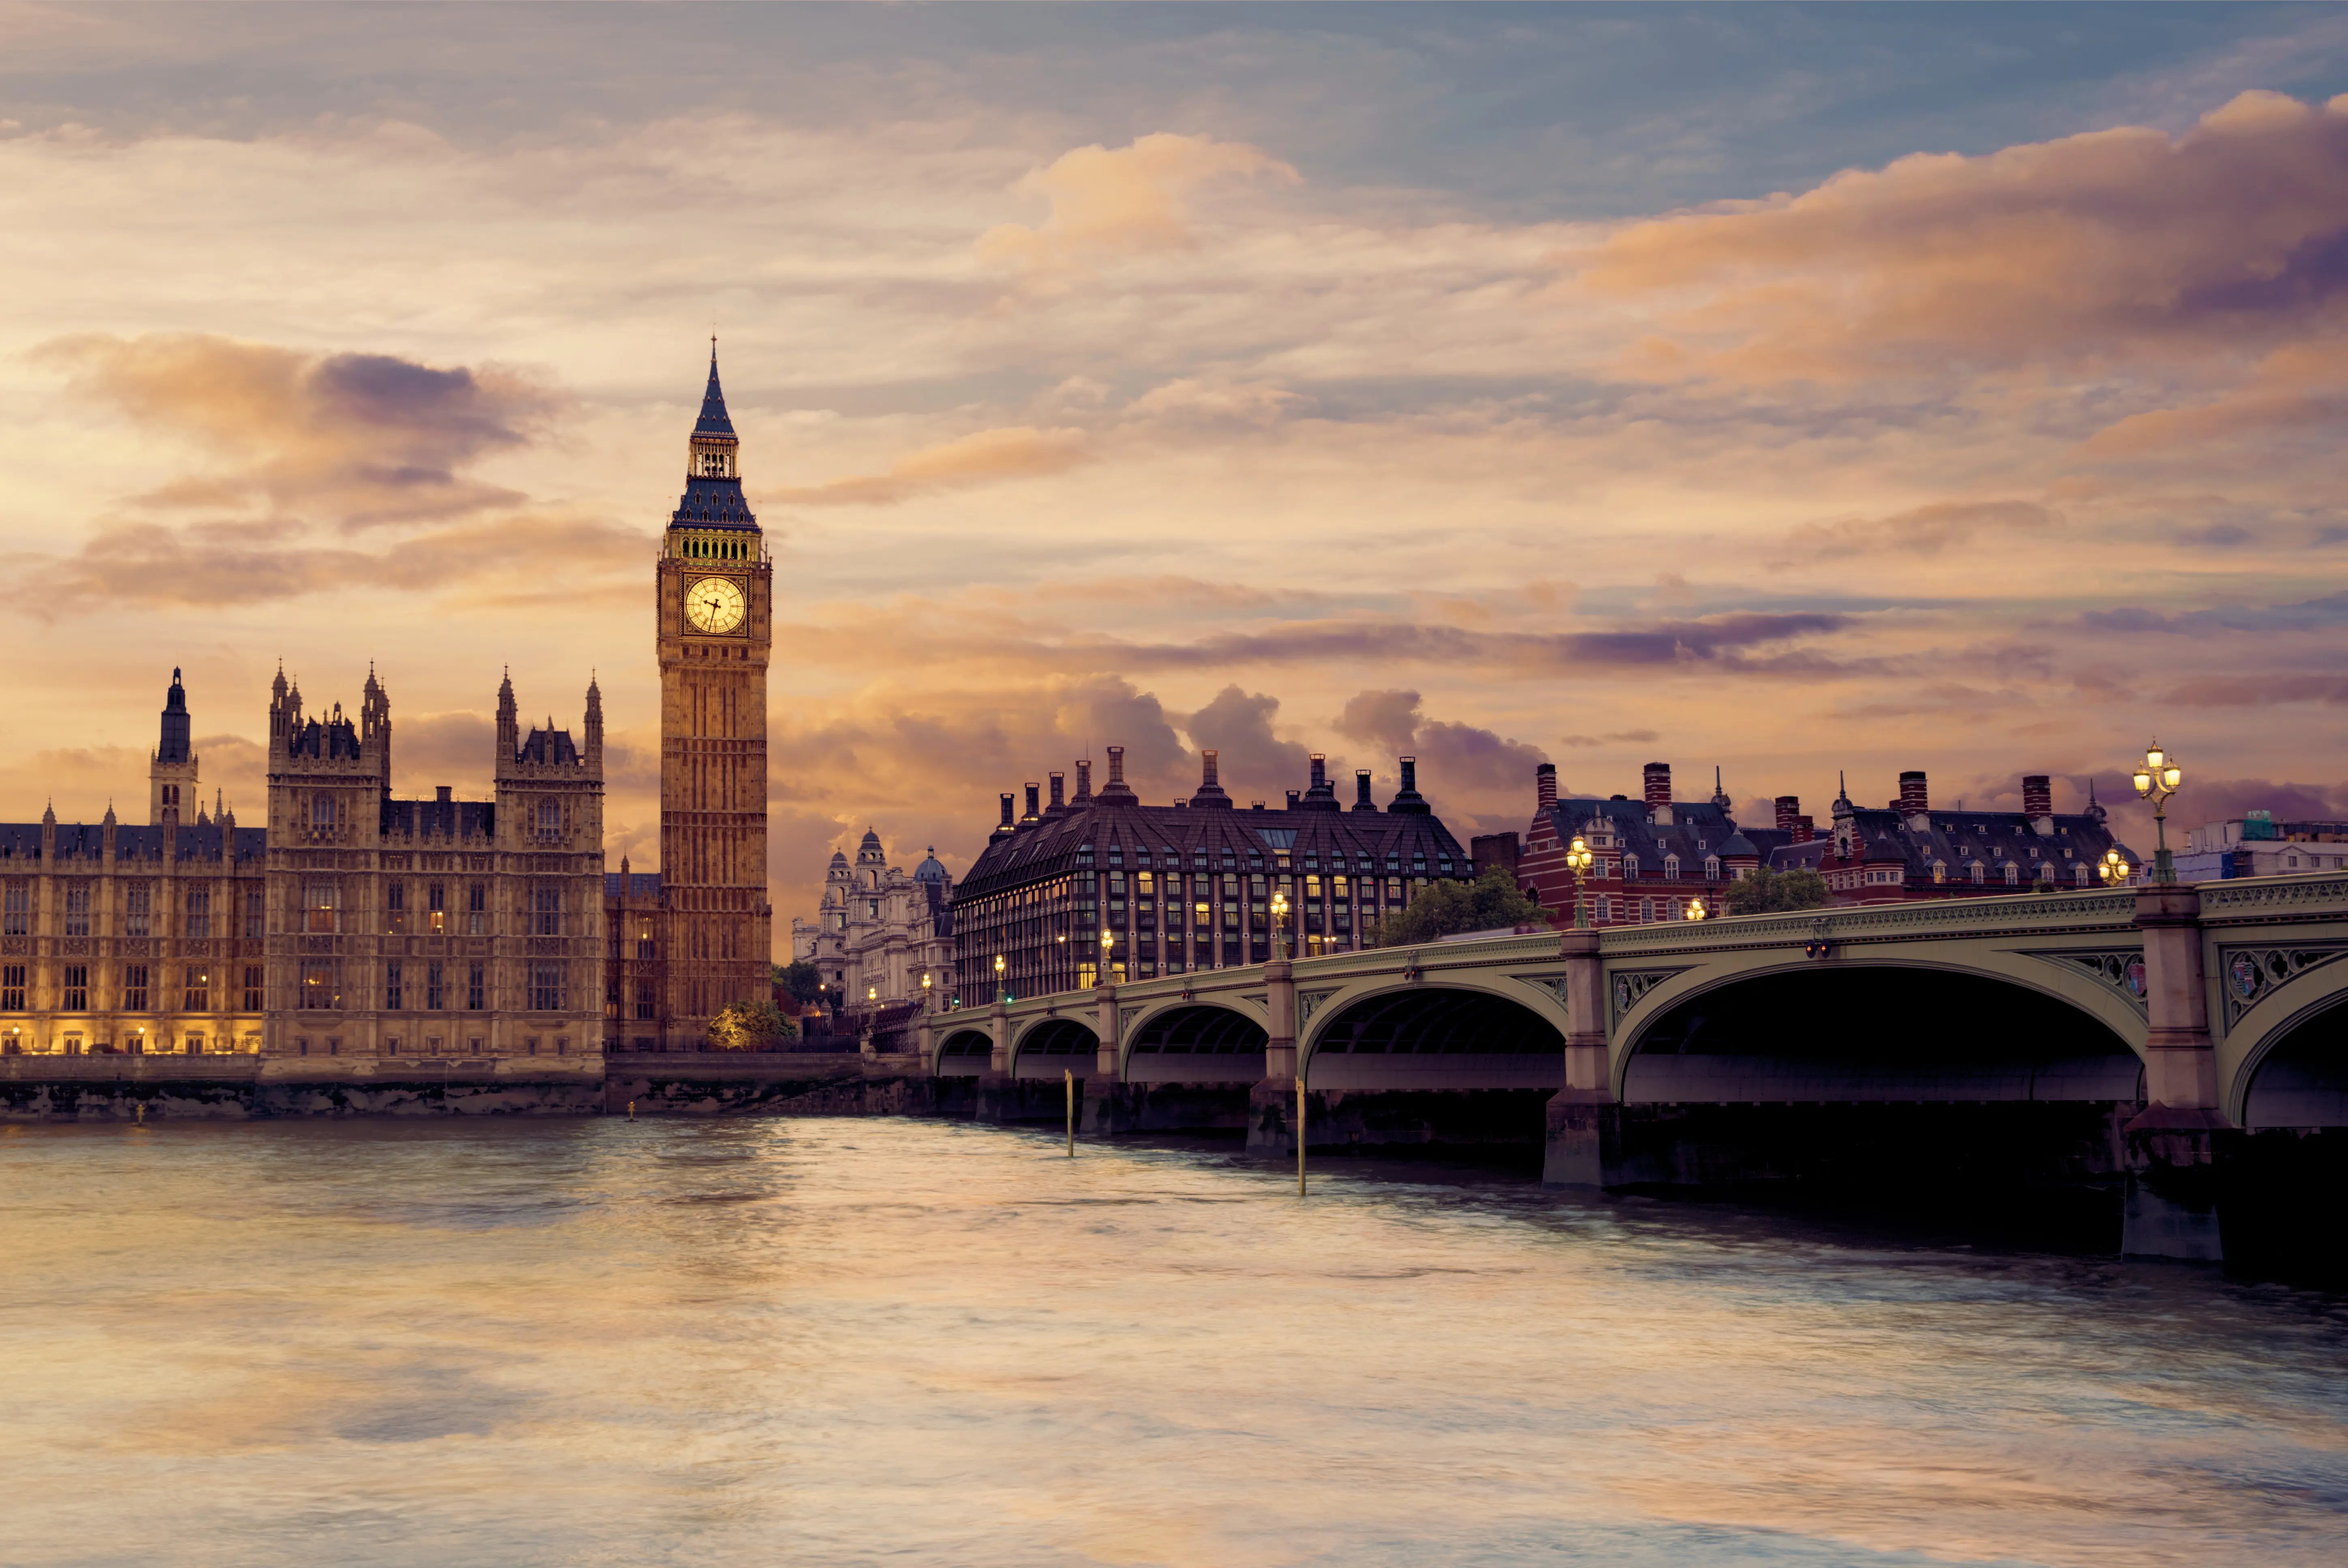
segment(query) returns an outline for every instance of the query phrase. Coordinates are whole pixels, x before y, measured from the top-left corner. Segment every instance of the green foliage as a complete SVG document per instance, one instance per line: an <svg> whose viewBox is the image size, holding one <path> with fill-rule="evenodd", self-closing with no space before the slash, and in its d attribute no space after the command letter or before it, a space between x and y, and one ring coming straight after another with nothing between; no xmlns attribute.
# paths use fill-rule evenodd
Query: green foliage
<svg viewBox="0 0 2348 1568"><path fill-rule="evenodd" d="M708 1038L716 1048L734 1050L752 1050L770 1041L797 1036L796 1023L783 1016L771 1001L764 998L733 1002L725 1006L712 1019L708 1028Z"/></svg>
<svg viewBox="0 0 2348 1568"><path fill-rule="evenodd" d="M1824 879L1817 872L1802 867L1779 872L1762 866L1752 876L1729 884L1724 895L1725 914L1742 914L1797 911L1826 906L1831 903L1831 894Z"/></svg>
<svg viewBox="0 0 2348 1568"><path fill-rule="evenodd" d="M798 960L788 965L773 965L774 984L782 988L798 1003L804 1006L815 1003L821 994L821 975L817 965L807 960Z"/></svg>
<svg viewBox="0 0 2348 1568"><path fill-rule="evenodd" d="M1464 932L1506 929L1518 925L1547 923L1542 906L1525 895L1504 867L1488 867L1472 883L1440 880L1419 891L1406 908L1385 918L1368 934L1369 945L1384 947L1407 945Z"/></svg>

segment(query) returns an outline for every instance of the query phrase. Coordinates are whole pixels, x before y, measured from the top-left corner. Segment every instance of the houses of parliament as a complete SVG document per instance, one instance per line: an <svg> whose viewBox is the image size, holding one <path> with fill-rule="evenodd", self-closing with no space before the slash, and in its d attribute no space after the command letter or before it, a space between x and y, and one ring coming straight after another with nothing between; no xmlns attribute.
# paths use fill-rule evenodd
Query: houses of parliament
<svg viewBox="0 0 2348 1568"><path fill-rule="evenodd" d="M281 670L269 694L266 822L242 826L219 797L205 809L187 687L173 670L152 755L146 823L60 824L51 810L36 822L0 823L0 1050L9 1054L184 1053L347 1058L349 1068L501 1066L526 1057L597 1058L607 1049L659 1050L697 1044L726 1002L768 995L771 917L766 874L766 685L771 650L771 562L741 487L737 439L725 406L713 345L707 388L688 443L687 475L653 571L661 706L661 871L603 869L603 720L598 686L586 685L581 731L520 725L510 678L499 688L489 799L393 798L393 710L386 683L371 670L355 709L310 710Z"/></svg>

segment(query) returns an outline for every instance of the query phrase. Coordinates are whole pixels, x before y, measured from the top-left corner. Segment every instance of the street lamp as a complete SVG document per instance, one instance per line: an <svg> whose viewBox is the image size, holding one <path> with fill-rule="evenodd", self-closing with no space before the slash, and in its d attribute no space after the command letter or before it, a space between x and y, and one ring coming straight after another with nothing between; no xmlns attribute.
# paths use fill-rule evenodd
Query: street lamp
<svg viewBox="0 0 2348 1568"><path fill-rule="evenodd" d="M932 977L929 972L923 972L921 978L922 1009L925 1014L930 1008Z"/></svg>
<svg viewBox="0 0 2348 1568"><path fill-rule="evenodd" d="M2107 850L2096 867L2098 876L2108 885L2118 885L2127 882L2135 869L2126 861L2117 849Z"/></svg>
<svg viewBox="0 0 2348 1568"><path fill-rule="evenodd" d="M1700 897L1690 900L1686 916L1687 920L1699 922L1706 918L1707 913L1704 901Z"/></svg>
<svg viewBox="0 0 2348 1568"><path fill-rule="evenodd" d="M1272 898L1271 906L1273 922L1273 957L1286 958L1282 933L1290 909L1289 901L1284 891L1275 890Z"/></svg>
<svg viewBox="0 0 2348 1568"><path fill-rule="evenodd" d="M1100 985L1106 985L1113 984L1111 962L1115 936L1113 931L1104 928L1099 934L1100 958L1098 980Z"/></svg>
<svg viewBox="0 0 2348 1568"><path fill-rule="evenodd" d="M1594 862L1594 858L1584 839L1577 834L1571 841L1565 857L1566 864L1572 872L1576 882L1575 929L1588 929L1591 924L1583 884L1585 874Z"/></svg>
<svg viewBox="0 0 2348 1568"><path fill-rule="evenodd" d="M994 968L997 983L998 1002L1005 1001L1004 982L1005 962L1004 956L998 954L994 958Z"/></svg>
<svg viewBox="0 0 2348 1568"><path fill-rule="evenodd" d="M2172 860L2165 841L2165 802L2181 785L2181 769L2156 741L2146 752L2143 763L2135 771L2133 780L2137 794L2154 803L2157 831L2157 850L2151 879L2157 883L2173 883L2176 880Z"/></svg>

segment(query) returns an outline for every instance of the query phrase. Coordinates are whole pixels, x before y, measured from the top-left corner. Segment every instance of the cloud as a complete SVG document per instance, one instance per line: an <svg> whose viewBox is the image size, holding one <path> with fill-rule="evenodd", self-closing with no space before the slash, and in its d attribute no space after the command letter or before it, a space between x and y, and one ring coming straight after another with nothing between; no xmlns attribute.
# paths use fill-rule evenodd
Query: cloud
<svg viewBox="0 0 2348 1568"><path fill-rule="evenodd" d="M2348 290L2348 96L2316 108L2271 92L2244 93L2177 139L2146 129L2108 129L2007 148L1987 155L1915 154L1872 171L1849 170L1807 191L1632 224L1607 239L1583 262L1579 281L1602 297L1668 301L1673 317L1642 353L1649 374L1754 380L1947 377L2031 364L2091 366L2147 350L2215 357L2295 336L2329 319Z"/></svg>
<svg viewBox="0 0 2348 1568"><path fill-rule="evenodd" d="M1041 477L1064 472L1088 460L1085 433L1078 429L1017 427L985 430L923 449L894 462L883 475L852 477L815 486L761 491L760 500L788 505L891 505L919 495L1015 479Z"/></svg>
<svg viewBox="0 0 2348 1568"><path fill-rule="evenodd" d="M35 614L111 605L216 609L319 595L376 592L438 593L469 587L476 596L501 603L579 603L582 586L644 566L654 546L648 532L584 517L530 513L440 529L373 549L311 543L298 525L288 521L195 523L179 527L126 521L105 524L73 555L28 562L26 574L40 590L27 607ZM530 571L516 573L518 561L530 562Z"/></svg>
<svg viewBox="0 0 2348 1568"><path fill-rule="evenodd" d="M568 402L562 396L510 370L438 368L394 356L354 353L322 355L202 334L154 334L133 337L86 335L51 340L35 351L36 360L65 370L76 393L110 407L146 430L186 442L206 465L139 498L150 509L298 511L351 527L448 519L519 501L514 492L462 477L460 470L491 453L528 444Z"/></svg>
<svg viewBox="0 0 2348 1568"><path fill-rule="evenodd" d="M1043 197L1050 202L1050 213L1038 226L1003 223L981 234L976 247L983 259L1035 272L1078 270L1107 256L1189 247L1195 238L1188 198L1209 183L1246 178L1293 183L1301 178L1292 167L1248 144L1161 132L1141 136L1128 147L1113 150L1096 144L1072 150L1045 168L1032 170L1012 188L1019 193Z"/></svg>
<svg viewBox="0 0 2348 1568"><path fill-rule="evenodd" d="M2022 500L1974 502L1935 502L1878 519L1850 519L1805 525L1791 532L1787 542L1798 555L1811 557L1894 552L1930 556L1987 533L2025 531L2042 534L2061 528L2062 515L2043 505Z"/></svg>
<svg viewBox="0 0 2348 1568"><path fill-rule="evenodd" d="M1410 689L1364 690L1349 699L1333 725L1340 733L1375 748L1387 758L1414 755L1420 763L1422 789L1448 797L1522 791L1529 799L1534 769L1548 758L1539 748L1498 736L1492 730L1468 724L1433 719L1421 712L1422 694Z"/></svg>
<svg viewBox="0 0 2348 1568"><path fill-rule="evenodd" d="M1239 684L1224 686L1211 702L1179 722L1197 749L1218 749L1220 781L1235 800L1282 801L1287 789L1303 789L1309 782L1309 750L1303 744L1278 739L1272 725L1281 705L1278 698L1262 694L1248 694Z"/></svg>
<svg viewBox="0 0 2348 1568"><path fill-rule="evenodd" d="M2228 606L2172 614L2133 605L2081 613L2077 624L2099 631L2180 634L2198 634L2219 630L2266 634L2330 630L2348 625L2348 590L2315 599L2260 606Z"/></svg>
<svg viewBox="0 0 2348 1568"><path fill-rule="evenodd" d="M1560 744L1568 748L1586 748L1612 744L1650 744L1659 739L1658 732L1651 729L1634 729L1609 733L1602 736L1570 735L1561 738Z"/></svg>
<svg viewBox="0 0 2348 1568"><path fill-rule="evenodd" d="M1126 411L1132 416L1172 422L1268 425L1310 406L1312 398L1272 384L1194 377L1166 382L1130 402Z"/></svg>

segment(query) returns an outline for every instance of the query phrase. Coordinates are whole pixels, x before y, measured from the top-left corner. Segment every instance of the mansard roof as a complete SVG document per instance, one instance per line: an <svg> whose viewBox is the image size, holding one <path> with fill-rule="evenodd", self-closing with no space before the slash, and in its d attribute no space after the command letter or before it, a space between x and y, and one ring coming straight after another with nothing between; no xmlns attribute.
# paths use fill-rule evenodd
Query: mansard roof
<svg viewBox="0 0 2348 1568"><path fill-rule="evenodd" d="M996 836L967 872L953 896L959 902L1075 870L1097 868L1262 871L1276 867L1279 853L1291 855L1291 870L1344 872L1430 875L1467 875L1470 858L1447 827L1432 814L1148 806L1098 796L1056 818L1017 825L1005 836Z"/></svg>
<svg viewBox="0 0 2348 1568"><path fill-rule="evenodd" d="M1580 798L1559 800L1548 812L1552 828L1561 843L1582 832L1592 819L1602 819L1617 839L1616 851L1636 857L1643 868L1662 865L1666 857L1674 856L1691 865L1712 856L1760 855L1752 830L1742 830L1724 809L1713 802L1673 802L1671 824L1658 827L1651 819L1651 809L1643 801Z"/></svg>
<svg viewBox="0 0 2348 1568"><path fill-rule="evenodd" d="M567 730L533 727L517 752L517 761L576 767L579 761L579 754Z"/></svg>
<svg viewBox="0 0 2348 1568"><path fill-rule="evenodd" d="M1859 809L1837 818L1828 848L1840 839L1848 822L1852 846L1851 859L1874 863L1902 862L1912 875L1928 877L1935 861L1955 868L1979 859L1987 866L2012 861L2027 867L2043 861L2057 865L2092 864L2115 846L2134 864L2140 858L2116 840L2101 812L2052 815L2053 832L2042 836L2029 814L2014 811L1929 810L1922 828L1911 827L1902 813L1888 809Z"/></svg>
<svg viewBox="0 0 2348 1568"><path fill-rule="evenodd" d="M161 861L169 841L178 861L220 861L223 825L209 821L201 824L180 823L174 830L161 825L118 825L115 830L117 861ZM103 855L104 824L60 824L57 826L56 849L59 860L78 855L94 861ZM0 860L39 860L42 828L41 823L0 824ZM267 831L261 828L237 828L232 850L234 860L257 860L266 855Z"/></svg>
<svg viewBox="0 0 2348 1568"><path fill-rule="evenodd" d="M404 800L386 799L381 805L380 830L385 836L427 836L456 839L494 838L496 808L494 801L463 801L434 799Z"/></svg>
<svg viewBox="0 0 2348 1568"><path fill-rule="evenodd" d="M293 729L288 738L288 756L305 756L313 758L357 759L361 755L360 740L356 726L349 719L341 717L338 709L336 716L327 719L309 719Z"/></svg>

